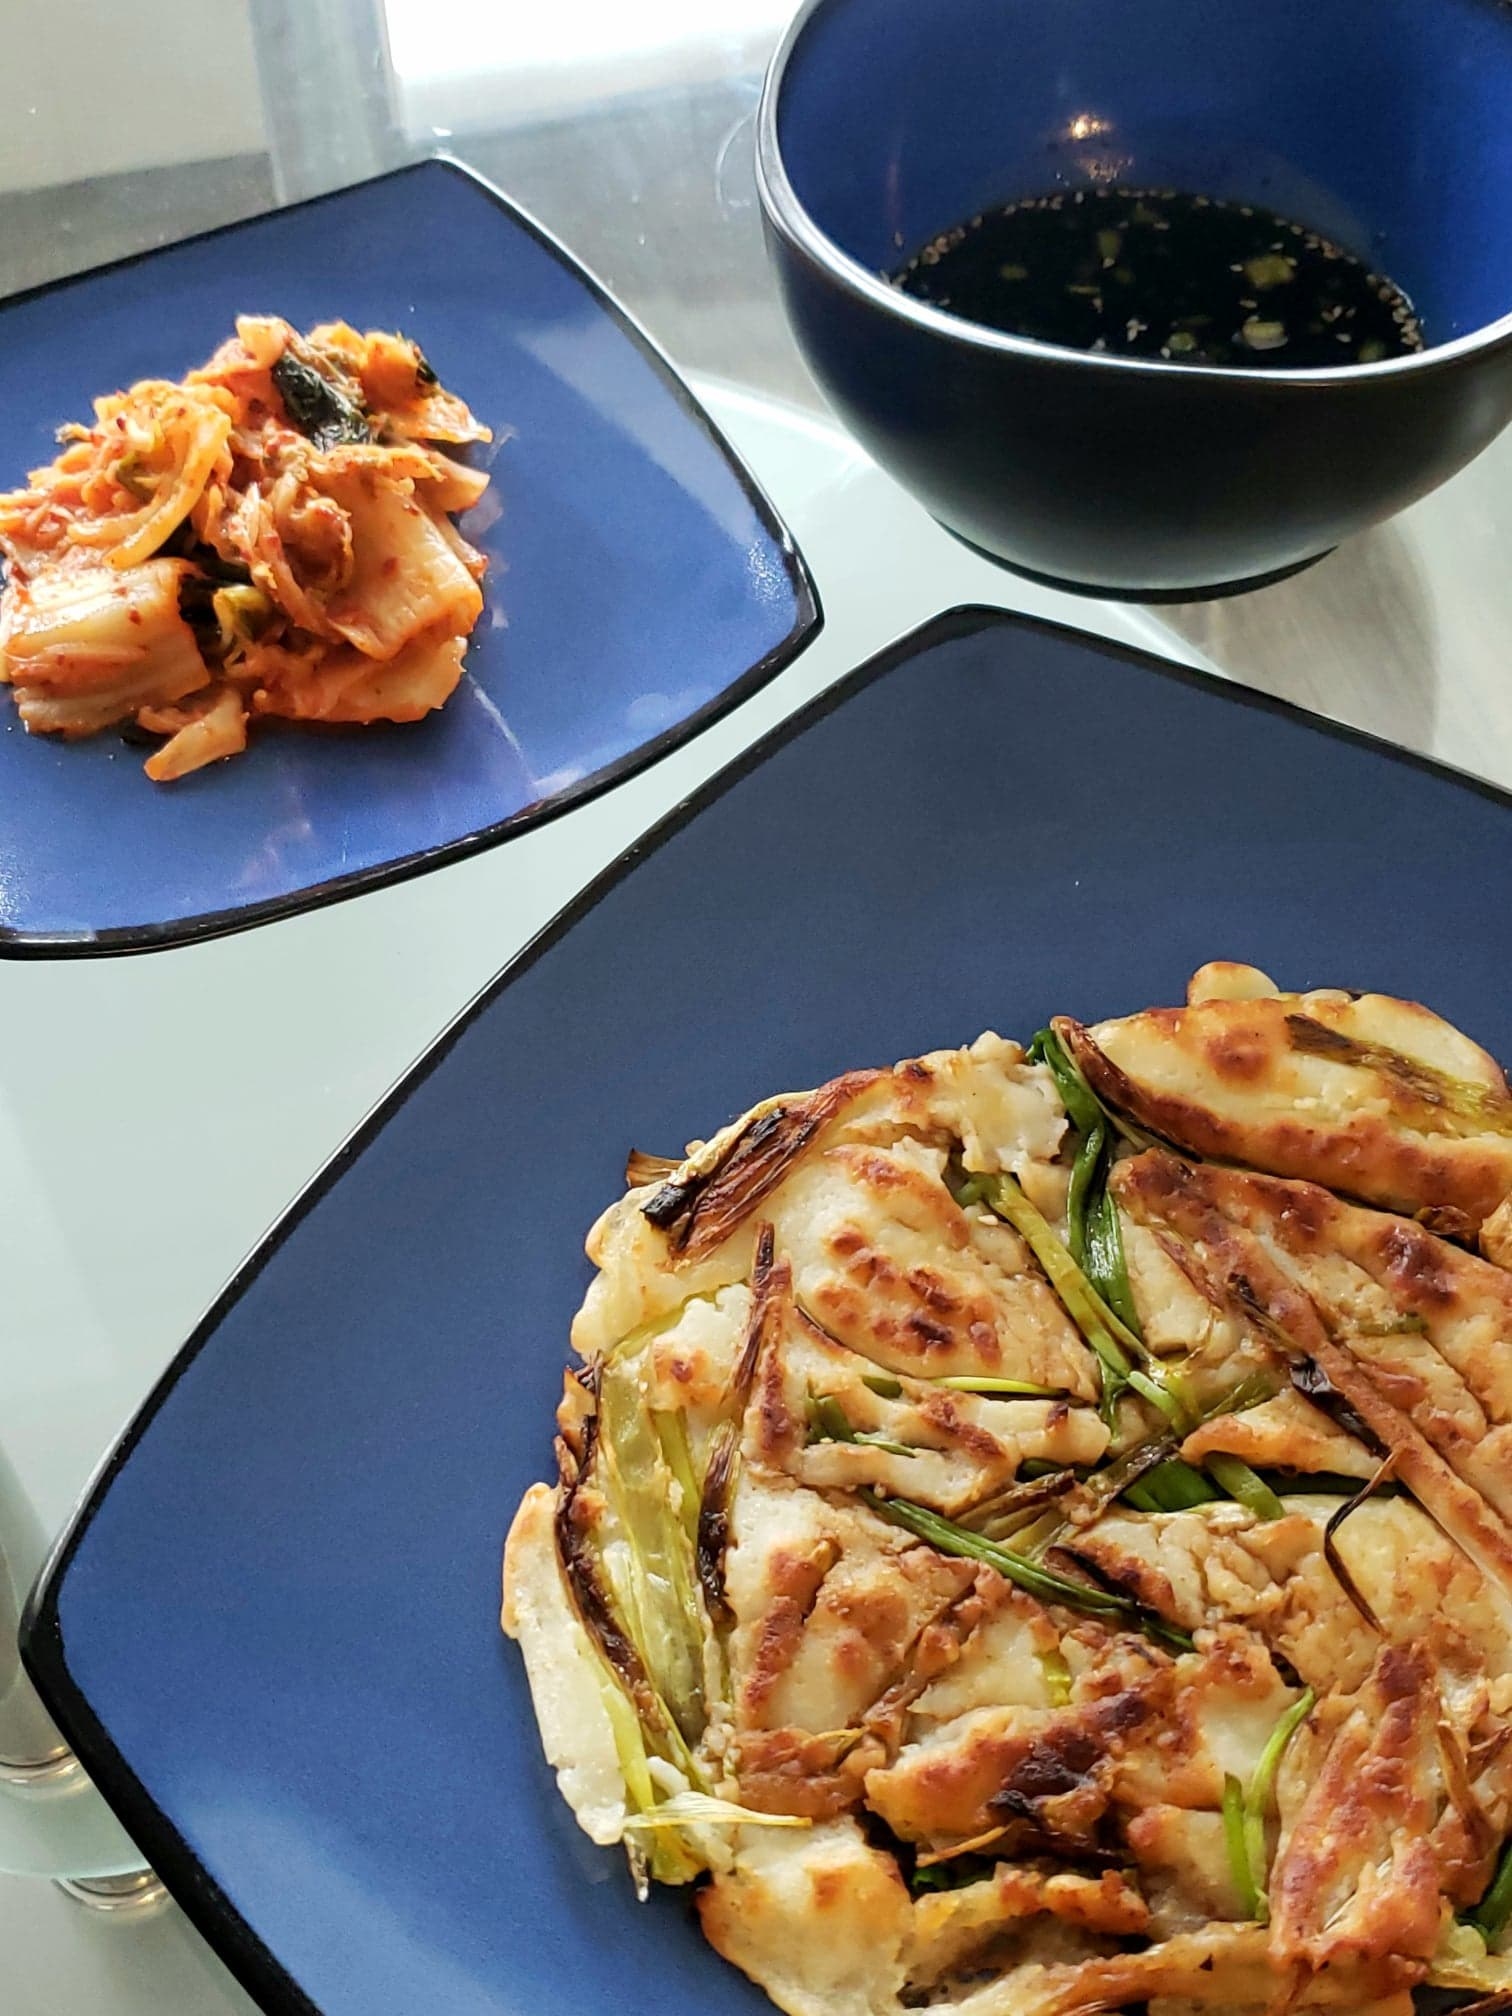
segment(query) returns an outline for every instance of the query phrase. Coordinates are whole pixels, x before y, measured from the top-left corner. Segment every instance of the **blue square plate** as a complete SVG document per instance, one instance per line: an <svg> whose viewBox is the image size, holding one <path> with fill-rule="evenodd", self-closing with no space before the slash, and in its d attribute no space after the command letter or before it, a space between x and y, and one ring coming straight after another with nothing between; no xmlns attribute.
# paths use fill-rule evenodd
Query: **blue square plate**
<svg viewBox="0 0 1512 2016"><path fill-rule="evenodd" d="M482 454L496 486L461 528L489 557L485 611L472 638L462 685L442 712L414 726L316 730L260 725L247 756L163 788L143 779L142 754L108 733L77 744L26 735L0 688L0 954L132 952L200 940L385 884L492 844L597 792L677 745L789 663L821 622L810 580L784 526L665 358L563 249L487 184L453 162L435 160L0 303L0 489L52 457L57 424L88 415L92 398L143 377L177 376L205 359L245 312L275 312L302 328L330 318L411 334L497 438Z"/></svg>
<svg viewBox="0 0 1512 2016"><path fill-rule="evenodd" d="M1180 997L1188 973L1213 955L1255 960L1289 984L1339 983L1419 994L1507 1055L1512 1035L1502 922L1512 904L1512 799L1283 707L1064 630L967 610L944 617L851 676L676 811L552 926L460 1019L308 1191L190 1340L103 1473L38 1589L25 1636L26 1664L64 1731L174 1894L269 2011L346 2016L701 2016L768 2005L704 1946L676 1894L637 1907L620 1859L578 1834L543 1765L519 1659L496 1625L501 1538L523 1487L546 1471L569 1320L586 1283L582 1233L619 1187L626 1148L674 1149L766 1093L997 1029L1026 1034L1057 1009L1087 1018Z"/></svg>

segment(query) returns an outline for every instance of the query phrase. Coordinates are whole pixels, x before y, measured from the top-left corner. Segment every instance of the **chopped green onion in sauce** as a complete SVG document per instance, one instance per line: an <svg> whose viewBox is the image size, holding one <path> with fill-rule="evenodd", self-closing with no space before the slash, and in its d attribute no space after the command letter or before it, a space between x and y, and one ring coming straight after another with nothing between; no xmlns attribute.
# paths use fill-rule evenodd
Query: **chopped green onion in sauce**
<svg viewBox="0 0 1512 2016"><path fill-rule="evenodd" d="M1411 301L1394 283L1321 233L1262 207L1162 189L1113 187L1060 190L1011 202L938 234L892 276L900 290L973 322L1061 347L1182 363L1285 370L1374 363L1420 351L1425 337Z"/></svg>

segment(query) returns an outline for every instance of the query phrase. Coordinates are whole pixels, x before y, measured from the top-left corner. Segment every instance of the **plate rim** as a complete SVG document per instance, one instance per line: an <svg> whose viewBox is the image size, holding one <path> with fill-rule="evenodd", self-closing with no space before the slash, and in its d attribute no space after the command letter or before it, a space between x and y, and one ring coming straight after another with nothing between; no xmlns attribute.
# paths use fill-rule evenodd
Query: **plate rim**
<svg viewBox="0 0 1512 2016"><path fill-rule="evenodd" d="M94 1472L43 1562L24 1607L18 1634L22 1666L96 1788L207 1943L268 2016L326 2016L237 1909L135 1774L69 1672L57 1604L72 1561L106 1497L178 1381L285 1242L484 1013L642 864L769 758L894 670L944 644L989 631L1047 636L1250 710L1289 720L1458 785L1512 812L1512 790L1299 705L1130 644L1045 618L981 604L959 604L937 614L891 641L763 734L659 818L564 906L452 1017L324 1161L243 1259L169 1361Z"/></svg>
<svg viewBox="0 0 1512 2016"><path fill-rule="evenodd" d="M448 151L439 150L352 183L140 250L0 297L0 332L8 310L194 245L233 235L249 226L329 204L360 190L439 170L471 185L563 267L659 376L679 408L731 471L780 563L795 604L793 622L781 640L691 714L612 761L533 805L449 841L260 902L208 911L174 922L113 926L100 931L39 932L0 924L0 959L70 959L126 956L201 944L401 883L507 842L609 791L682 747L765 686L807 649L825 626L822 602L807 561L767 491L657 340L563 241L480 171Z"/></svg>

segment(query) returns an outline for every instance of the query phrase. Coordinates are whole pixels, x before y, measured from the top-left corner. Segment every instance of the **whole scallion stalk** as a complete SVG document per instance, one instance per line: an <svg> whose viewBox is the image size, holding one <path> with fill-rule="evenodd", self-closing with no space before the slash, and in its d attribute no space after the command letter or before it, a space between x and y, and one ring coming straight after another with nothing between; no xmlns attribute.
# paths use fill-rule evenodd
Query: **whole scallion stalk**
<svg viewBox="0 0 1512 2016"><path fill-rule="evenodd" d="M1183 1410L1177 1398L1167 1390L1161 1368L1147 1352L1140 1337L1107 1305L1045 1218L1030 1201L1014 1177L1003 1173L990 1179L984 1200L1026 1240L1066 1311L1099 1361L1102 1375L1104 1418L1110 1420L1119 1394L1131 1386L1176 1424L1180 1423Z"/></svg>
<svg viewBox="0 0 1512 2016"><path fill-rule="evenodd" d="M1041 1602L1058 1604L1107 1621L1125 1623L1184 1649L1191 1649L1191 1639L1129 1597L1072 1580L919 1504L869 1491L862 1494L878 1514L945 1553L983 1563Z"/></svg>
<svg viewBox="0 0 1512 2016"><path fill-rule="evenodd" d="M622 1614L650 1678L688 1744L696 1743L706 1722L702 1683L703 1616L698 1603L693 1540L678 1508L663 1443L644 1400L637 1361L616 1360L605 1364L600 1374L598 1449L606 1494L624 1543L606 1562Z"/></svg>
<svg viewBox="0 0 1512 2016"><path fill-rule="evenodd" d="M1107 1304L1130 1331L1139 1334L1139 1322L1128 1280L1117 1208L1107 1187L1114 1134L1113 1121L1052 1029L1044 1028L1034 1038L1028 1054L1049 1068L1070 1121L1080 1137L1073 1165L1067 1208L1068 1247L1072 1255Z"/></svg>
<svg viewBox="0 0 1512 2016"><path fill-rule="evenodd" d="M1103 1160L1108 1141L1108 1129L1102 1106L1053 1032L1048 1027L1036 1033L1027 1055L1048 1067L1071 1125L1080 1137L1073 1165L1067 1204L1068 1247L1078 1266L1086 1267L1090 1211L1097 1202Z"/></svg>
<svg viewBox="0 0 1512 2016"><path fill-rule="evenodd" d="M1118 1209L1111 1193L1106 1187L1106 1173L1104 1169L1103 1187L1088 1213L1086 1242L1083 1263L1086 1272L1109 1306L1131 1330L1139 1332L1139 1320L1128 1278Z"/></svg>

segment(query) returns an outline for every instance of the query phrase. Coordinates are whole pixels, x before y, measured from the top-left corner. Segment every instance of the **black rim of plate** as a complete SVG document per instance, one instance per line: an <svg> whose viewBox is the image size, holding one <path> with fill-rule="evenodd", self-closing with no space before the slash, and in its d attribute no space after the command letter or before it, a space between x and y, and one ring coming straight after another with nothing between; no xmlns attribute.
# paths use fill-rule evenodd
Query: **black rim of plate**
<svg viewBox="0 0 1512 2016"><path fill-rule="evenodd" d="M76 958L135 954L201 943L400 883L488 849L590 801L684 745L772 680L798 657L824 626L823 606L803 555L766 492L656 341L599 280L553 234L478 171L447 153L439 152L354 184L244 218L0 298L0 327L5 309L156 259L183 246L230 236L252 224L328 204L359 190L439 168L471 184L565 268L656 371L683 411L730 468L780 557L796 605L793 626L777 645L688 717L613 762L521 811L445 843L263 902L203 913L177 922L114 927L97 932L37 933L0 925L0 958Z"/></svg>
<svg viewBox="0 0 1512 2016"><path fill-rule="evenodd" d="M272 2016L325 2016L240 1914L133 1772L70 1675L58 1611L61 1584L95 1514L180 1377L285 1241L479 1017L640 865L776 752L894 669L954 639L994 630L1010 641L1018 631L1070 641L1092 653L1247 709L1300 722L1334 739L1374 750L1394 762L1443 778L1512 811L1512 792L1369 733L1150 653L1045 620L975 605L945 611L882 650L783 721L682 801L606 868L462 1009L325 1163L231 1278L174 1357L95 1474L37 1578L20 1625L23 1666L85 1770L174 1898L240 1982Z"/></svg>

